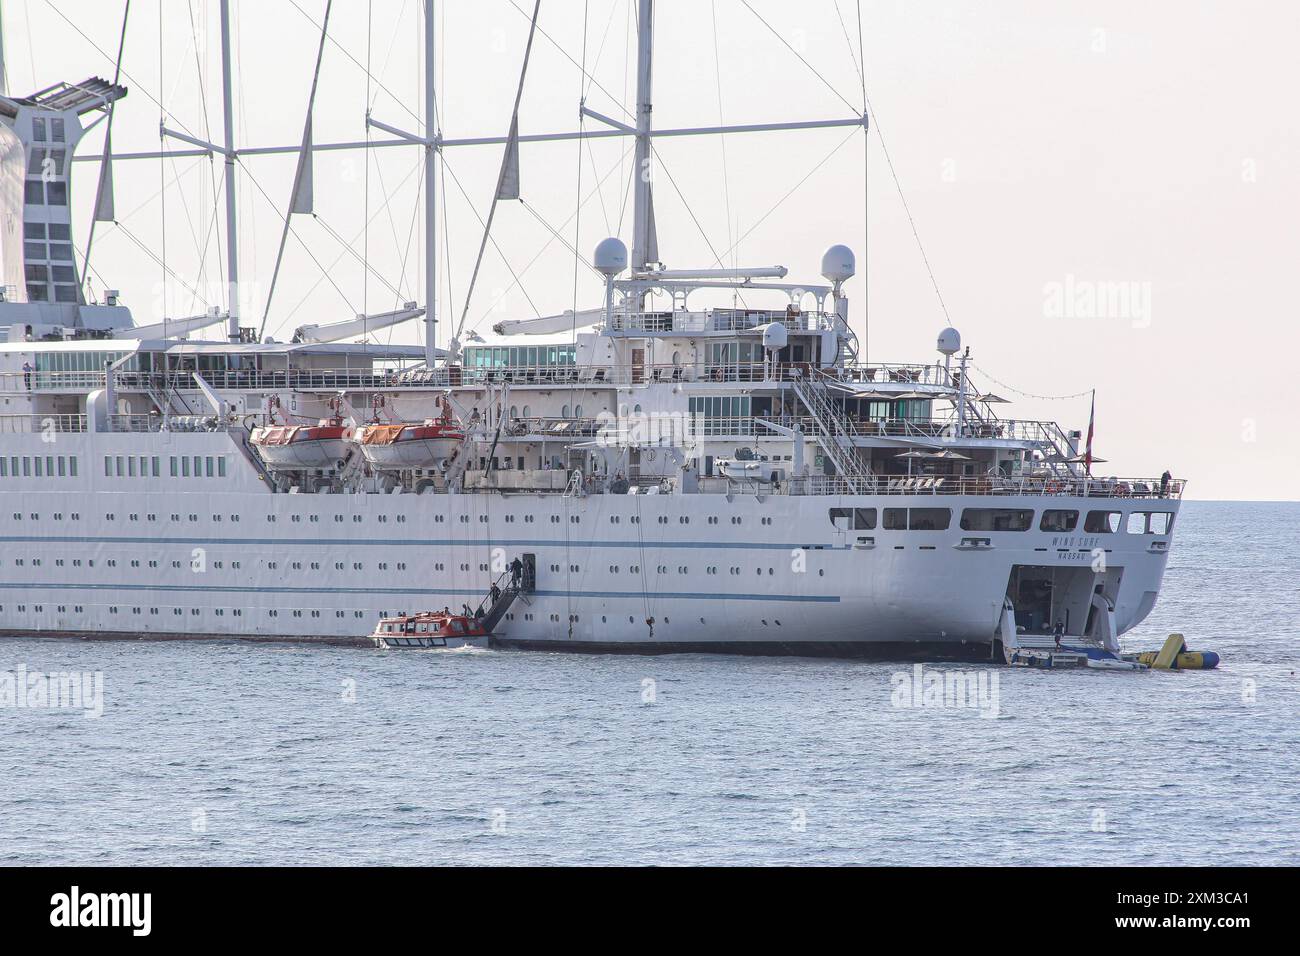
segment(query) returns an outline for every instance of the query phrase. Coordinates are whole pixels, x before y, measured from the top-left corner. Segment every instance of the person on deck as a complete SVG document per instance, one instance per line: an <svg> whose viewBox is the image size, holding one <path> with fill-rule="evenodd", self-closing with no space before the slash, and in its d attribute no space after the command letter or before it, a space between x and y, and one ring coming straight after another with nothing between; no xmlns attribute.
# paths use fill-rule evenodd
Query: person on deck
<svg viewBox="0 0 1300 956"><path fill-rule="evenodd" d="M1060 650L1062 646L1062 640L1064 633L1064 626L1062 622L1058 621L1055 625L1053 633L1056 649Z"/></svg>
<svg viewBox="0 0 1300 956"><path fill-rule="evenodd" d="M1168 496L1169 488L1172 478L1171 474L1169 470L1165 470L1160 479L1160 495L1162 498Z"/></svg>

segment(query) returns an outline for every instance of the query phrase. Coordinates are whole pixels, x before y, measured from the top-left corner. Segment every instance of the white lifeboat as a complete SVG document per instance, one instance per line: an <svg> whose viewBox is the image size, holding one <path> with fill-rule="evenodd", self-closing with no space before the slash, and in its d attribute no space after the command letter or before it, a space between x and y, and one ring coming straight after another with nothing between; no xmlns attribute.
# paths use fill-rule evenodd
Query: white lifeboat
<svg viewBox="0 0 1300 956"><path fill-rule="evenodd" d="M463 431L451 421L449 404L440 399L444 411L440 419L428 419L420 423L383 424L379 423L368 424L358 432L357 439L365 460L375 471L400 471L414 469L436 469L452 458L465 439Z"/></svg>
<svg viewBox="0 0 1300 956"><path fill-rule="evenodd" d="M352 451L353 430L338 417L319 420L316 425L269 425L254 429L250 439L268 469L273 471L329 470L341 466Z"/></svg>

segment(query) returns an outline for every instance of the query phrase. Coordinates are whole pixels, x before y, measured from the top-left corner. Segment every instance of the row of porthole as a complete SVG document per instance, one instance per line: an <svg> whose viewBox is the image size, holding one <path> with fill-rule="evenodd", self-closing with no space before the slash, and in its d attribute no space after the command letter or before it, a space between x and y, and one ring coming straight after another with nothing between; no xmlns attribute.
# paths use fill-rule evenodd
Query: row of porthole
<svg viewBox="0 0 1300 956"><path fill-rule="evenodd" d="M279 515L267 514L264 519L269 523L277 523ZM215 522L222 522L225 516L213 513L209 519ZM366 519L360 515L352 515L353 523L363 523ZM238 523L242 517L237 514L229 514L229 521ZM670 519L665 516L658 516L658 524L670 524ZM105 521L116 521L116 513L105 513ZM343 523L346 517L342 515L333 515L334 523ZM375 520L385 524L390 518L386 515L378 515ZM187 517L190 522L197 522L200 516L191 512ZM637 516L628 516L629 523L639 524L641 519ZM308 521L314 523L319 521L320 515L307 515ZM690 517L684 516L678 518L680 524L690 524ZM302 515L289 515L291 522L301 522ZM405 515L397 515L393 519L399 523L406 523ZM434 515L435 523L444 523L445 515ZM552 523L561 523L561 516L553 515L549 517ZM581 516L570 516L570 522L576 524L581 522ZM733 516L731 523L737 525L743 524L743 519ZM181 520L181 515L172 513L169 520L176 522ZM711 516L706 520L711 524L719 523L718 516ZM127 516L130 521L140 521L139 515L134 513ZM533 523L534 515L524 515L524 523ZM40 521L40 513L30 513L30 520ZM12 515L13 520L23 520L23 515L15 511ZM763 524L770 526L772 519L766 516L760 519ZM152 522L157 520L156 514L146 514L146 520ZM469 515L462 515L458 517L462 523L469 523ZM507 522L515 522L515 515L506 515L503 519ZM620 523L620 516L611 516L610 521L614 524ZM489 519L487 515L479 515L480 523L487 523ZM71 520L80 520L80 514L75 512L70 515ZM54 520L63 520L63 513L55 513Z"/></svg>
<svg viewBox="0 0 1300 956"><path fill-rule="evenodd" d="M219 616L224 616L227 610L223 608L189 608L191 616L199 616L205 609ZM15 606L16 613L28 613L28 605L19 604ZM44 613L44 605L37 604L31 607L31 613ZM230 611L231 616L242 617L245 609L233 608ZM83 605L73 605L72 613L80 614L86 612ZM173 606L172 613L176 616L184 615L186 609ZM359 620L369 616L363 611L353 611L353 616ZM108 605L108 611L111 615L120 613L120 607ZM130 612L137 615L145 613L143 607L133 607ZM56 613L67 613L67 605L57 605ZM271 617L278 617L279 613L278 609L269 609L267 613ZM311 610L310 617L317 618L321 617L321 610ZM336 618L345 618L347 611L335 610ZM147 610L150 615L158 615L161 609L154 607ZM295 617L303 617L304 610L295 610L291 613ZM5 606L0 603L0 613L5 612Z"/></svg>

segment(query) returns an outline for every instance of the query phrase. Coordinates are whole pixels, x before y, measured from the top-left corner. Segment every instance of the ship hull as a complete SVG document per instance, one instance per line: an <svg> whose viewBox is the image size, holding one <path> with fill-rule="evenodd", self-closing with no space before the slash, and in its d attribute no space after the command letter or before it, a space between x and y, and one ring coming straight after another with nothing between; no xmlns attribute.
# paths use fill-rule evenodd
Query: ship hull
<svg viewBox="0 0 1300 956"><path fill-rule="evenodd" d="M1062 534L1037 530L1043 509L1114 512L1178 512L1171 499L1092 499L1066 496L869 496L697 495L272 494L253 480L195 482L89 478L83 465L78 489L11 491L0 519L0 634L140 638L237 638L365 643L380 616L478 603L494 579L514 557L533 555L537 590L521 599L494 632L502 646L607 652L614 650L897 657L986 657L1002 623L1004 604L1022 573L1053 581L1058 596L1049 611L1026 611L1031 627L1062 617L1071 635L1096 627L1093 591L1105 591L1113 633L1123 633L1149 614L1160 588L1172 534ZM910 507L952 509L949 530L854 530L835 526L833 511ZM969 532L958 527L963 508L1033 508L1031 531ZM175 444L215 439L175 435Z"/></svg>

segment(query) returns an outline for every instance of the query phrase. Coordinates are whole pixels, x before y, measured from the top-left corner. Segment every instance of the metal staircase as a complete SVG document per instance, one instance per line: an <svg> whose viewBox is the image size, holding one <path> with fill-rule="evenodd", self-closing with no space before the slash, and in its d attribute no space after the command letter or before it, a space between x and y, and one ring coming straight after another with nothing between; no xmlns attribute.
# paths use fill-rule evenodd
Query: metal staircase
<svg viewBox="0 0 1300 956"><path fill-rule="evenodd" d="M485 630L491 633L520 595L535 591L535 562L530 558L524 562L522 573L516 581L509 571L502 573L495 582L498 590L497 596L493 599L490 594L480 604L474 615Z"/></svg>
<svg viewBox="0 0 1300 956"><path fill-rule="evenodd" d="M792 382L795 393L803 404L816 425L816 436L819 444L830 458L838 474L846 480L855 493L868 493L872 482L871 473L862 463L855 450L853 443L853 433L844 417L831 400L825 383L818 380L795 378Z"/></svg>

